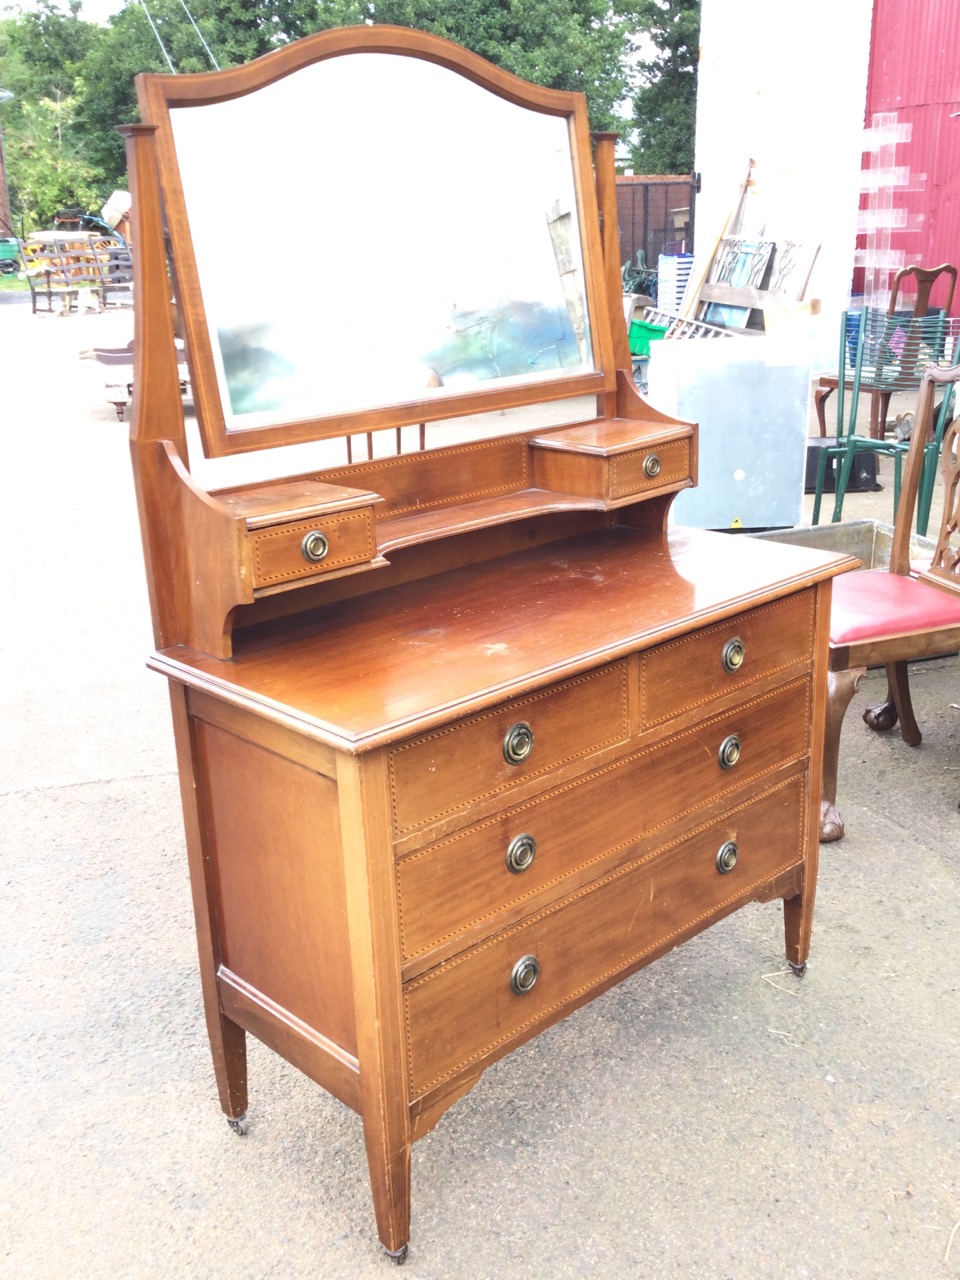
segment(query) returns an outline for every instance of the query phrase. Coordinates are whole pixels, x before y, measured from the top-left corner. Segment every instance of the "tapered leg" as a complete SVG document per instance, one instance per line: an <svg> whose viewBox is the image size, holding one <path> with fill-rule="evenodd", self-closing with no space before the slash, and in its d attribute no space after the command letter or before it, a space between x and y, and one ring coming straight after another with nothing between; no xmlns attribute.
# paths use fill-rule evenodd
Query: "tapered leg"
<svg viewBox="0 0 960 1280"><path fill-rule="evenodd" d="M889 412L889 405L892 393L887 391L872 391L871 396L870 433L871 439L884 440L887 420Z"/></svg>
<svg viewBox="0 0 960 1280"><path fill-rule="evenodd" d="M786 957L790 966L798 976L802 976L805 971L810 948L813 913L813 901L816 885L816 870L808 868L804 875L804 889L795 897L784 900L784 924Z"/></svg>
<svg viewBox="0 0 960 1280"><path fill-rule="evenodd" d="M411 1143L403 1139L391 1145L389 1120L384 1124L384 1113L381 1109L378 1114L364 1116L364 1133L373 1202L379 1237L387 1254L400 1264L406 1259L410 1230L411 1204Z"/></svg>
<svg viewBox="0 0 960 1280"><path fill-rule="evenodd" d="M818 465L815 486L815 495L811 521L813 525L818 525L821 507L826 476L826 470L828 459L827 449L820 449L818 457Z"/></svg>
<svg viewBox="0 0 960 1280"><path fill-rule="evenodd" d="M819 386L814 390L814 396L815 406L819 427L819 433L822 438L827 434L825 413L826 401L832 393L833 388L829 387Z"/></svg>
<svg viewBox="0 0 960 1280"><path fill-rule="evenodd" d="M836 807L836 797L840 739L843 719L850 701L865 673L866 668L856 668L848 670L827 673L827 702L822 781L820 831L821 842L832 842L842 839L844 832L843 820Z"/></svg>
<svg viewBox="0 0 960 1280"><path fill-rule="evenodd" d="M399 960L401 950L389 812L384 799L390 794L384 754L373 753L365 759L338 757L337 776L340 804L345 887L349 919L362 1117L373 1202L380 1241L392 1259L401 1263L406 1257L411 1217L410 1156L412 1143Z"/></svg>
<svg viewBox="0 0 960 1280"><path fill-rule="evenodd" d="M202 828L198 806L198 789L194 782L196 753L182 686L171 683L170 691L181 786L181 793L196 929L200 973L206 1023L221 1107L230 1120L240 1120L245 1116L247 1105L247 1073L246 1036L242 1028L224 1016L221 1010L216 976L220 961L220 941L217 930L214 891L210 878L210 863L204 854Z"/></svg>
<svg viewBox="0 0 960 1280"><path fill-rule="evenodd" d="M238 1135L246 1132L245 1120L248 1102L246 1036L244 1030L217 1011L211 1025L211 1016L207 1010L207 1025L219 1098L222 1109Z"/></svg>

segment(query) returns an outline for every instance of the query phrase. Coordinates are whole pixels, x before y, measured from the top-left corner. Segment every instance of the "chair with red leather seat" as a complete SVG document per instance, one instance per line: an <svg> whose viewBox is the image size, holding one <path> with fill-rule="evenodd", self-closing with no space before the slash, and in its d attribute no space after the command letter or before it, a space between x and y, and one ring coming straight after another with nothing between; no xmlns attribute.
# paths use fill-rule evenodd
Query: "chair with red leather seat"
<svg viewBox="0 0 960 1280"><path fill-rule="evenodd" d="M888 680L887 699L863 713L865 722L875 730L891 729L899 720L902 736L909 745L920 745L921 734L913 712L908 679L908 662L958 651L960 641L960 421L951 422L943 432L942 463L945 508L931 565L917 574L911 573L910 534L929 434L933 431L937 388L944 388L937 430L949 418L953 388L960 380L960 365L946 368L930 365L921 378L915 422L906 459L889 569L864 570L842 575L834 581L831 612L827 715L821 812L821 841L839 840L845 832L835 803L841 726L847 706L868 666L885 666Z"/></svg>

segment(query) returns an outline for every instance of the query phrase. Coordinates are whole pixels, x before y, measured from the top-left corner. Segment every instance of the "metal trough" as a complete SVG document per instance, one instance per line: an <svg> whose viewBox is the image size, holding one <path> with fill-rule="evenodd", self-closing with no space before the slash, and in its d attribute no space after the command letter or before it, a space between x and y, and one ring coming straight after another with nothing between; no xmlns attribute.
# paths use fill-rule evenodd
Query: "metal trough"
<svg viewBox="0 0 960 1280"><path fill-rule="evenodd" d="M750 535L758 538L857 556L866 570L889 567L894 525L870 519L770 530ZM910 556L912 562L930 562L936 545L931 539L914 534L911 539Z"/></svg>

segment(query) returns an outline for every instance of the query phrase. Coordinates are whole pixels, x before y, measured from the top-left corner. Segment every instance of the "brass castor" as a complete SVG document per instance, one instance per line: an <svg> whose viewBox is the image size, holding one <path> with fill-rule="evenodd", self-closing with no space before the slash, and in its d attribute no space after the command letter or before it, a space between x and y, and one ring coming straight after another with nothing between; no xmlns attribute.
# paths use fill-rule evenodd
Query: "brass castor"
<svg viewBox="0 0 960 1280"><path fill-rule="evenodd" d="M387 1256L393 1260L398 1266L401 1265L406 1261L408 1253L408 1245L406 1243L396 1250L385 1249Z"/></svg>
<svg viewBox="0 0 960 1280"><path fill-rule="evenodd" d="M249 1130L249 1122L245 1114L239 1117L233 1118L228 1117L227 1122L231 1130L239 1136L245 1136Z"/></svg>
<svg viewBox="0 0 960 1280"><path fill-rule="evenodd" d="M797 977L803 977L807 968L807 961L797 964L788 961L789 966Z"/></svg>

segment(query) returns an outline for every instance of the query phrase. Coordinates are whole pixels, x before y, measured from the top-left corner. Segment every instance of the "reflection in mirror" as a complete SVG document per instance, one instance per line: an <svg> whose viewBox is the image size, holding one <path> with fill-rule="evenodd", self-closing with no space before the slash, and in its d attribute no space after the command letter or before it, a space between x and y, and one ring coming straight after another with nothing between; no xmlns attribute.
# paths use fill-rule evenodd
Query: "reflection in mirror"
<svg viewBox="0 0 960 1280"><path fill-rule="evenodd" d="M227 430L258 427L421 400L444 399L479 389L567 378L594 370L568 120L509 102L450 69L422 59L381 52L357 52L317 62L243 97L171 110L171 122Z"/></svg>

